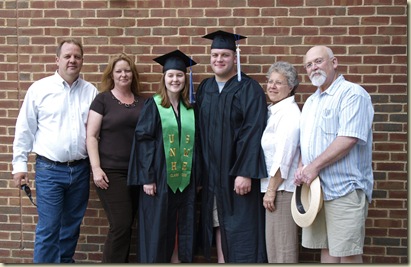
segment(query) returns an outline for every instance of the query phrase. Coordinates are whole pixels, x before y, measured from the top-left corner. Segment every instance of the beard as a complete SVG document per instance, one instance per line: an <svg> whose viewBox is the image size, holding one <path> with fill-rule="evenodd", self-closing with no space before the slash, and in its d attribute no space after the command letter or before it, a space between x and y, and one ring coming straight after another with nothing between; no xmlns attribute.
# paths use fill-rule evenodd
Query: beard
<svg viewBox="0 0 411 267"><path fill-rule="evenodd" d="M314 86L318 87L322 86L325 82L327 77L325 72L321 70L318 70L318 71L311 73L310 78L311 81Z"/></svg>

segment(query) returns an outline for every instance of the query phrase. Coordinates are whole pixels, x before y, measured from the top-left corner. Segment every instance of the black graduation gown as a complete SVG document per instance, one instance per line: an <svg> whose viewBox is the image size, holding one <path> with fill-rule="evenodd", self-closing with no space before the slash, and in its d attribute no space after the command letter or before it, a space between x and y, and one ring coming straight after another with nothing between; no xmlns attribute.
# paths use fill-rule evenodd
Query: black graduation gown
<svg viewBox="0 0 411 267"><path fill-rule="evenodd" d="M238 83L236 75L227 82L220 94L217 83L214 77L203 80L199 86L196 95L196 102L198 110L198 126L200 130L203 169L202 186L202 237L204 254L209 260L213 234L213 226L212 217L214 195L216 198L222 240L222 249L227 263L240 262L254 263L267 262L265 244L265 215L260 188L260 178L267 177L267 173L263 151L261 147L261 137L266 125L267 117L267 104L264 92L260 85L254 80L242 73L242 81ZM253 178L251 192L243 196L237 195L234 191L234 181L237 175Z"/></svg>
<svg viewBox="0 0 411 267"><path fill-rule="evenodd" d="M160 114L159 113L153 98L149 98L145 103L140 115L136 128L130 162L128 180L128 185L142 185L156 182L157 191L155 196L149 196L144 193L142 186L140 190L139 207L139 259L141 263L169 263L171 258L175 243L177 212L179 224L178 232L179 238L179 259L183 262L192 262L195 231L195 184L192 171L190 184L181 193L178 189L175 194L169 187L167 183L166 172L167 174Z"/></svg>

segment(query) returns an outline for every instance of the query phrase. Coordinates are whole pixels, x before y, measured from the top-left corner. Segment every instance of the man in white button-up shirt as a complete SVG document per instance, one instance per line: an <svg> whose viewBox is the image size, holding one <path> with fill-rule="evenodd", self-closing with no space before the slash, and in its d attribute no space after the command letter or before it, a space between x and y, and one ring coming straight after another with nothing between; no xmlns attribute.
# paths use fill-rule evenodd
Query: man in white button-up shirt
<svg viewBox="0 0 411 267"><path fill-rule="evenodd" d="M320 178L324 201L323 207L319 212L312 225L303 228L302 237L302 246L309 248L321 249L321 263L357 263L362 262L362 257L365 234L365 222L368 210L368 202L371 202L373 183L372 160L372 124L374 112L370 96L360 85L348 81L337 71L338 61L329 47L321 46L315 46L309 50L304 58L304 62L307 73L313 85L317 87L316 92L308 98L303 107L300 123L300 138L302 162L294 177L297 185L303 183L310 184L318 175Z"/></svg>
<svg viewBox="0 0 411 267"><path fill-rule="evenodd" d="M61 41L57 49L56 62L58 70L51 76L42 79L33 83L28 90L17 119L13 147L13 177L15 186L19 188L25 184L29 184L27 165L29 153L33 152L37 155L35 180L36 184L36 195L38 215L33 261L37 263L61 263L74 262L73 258L80 230L80 226L87 206L89 194L90 166L87 155L86 146L86 126L88 113L91 102L97 94L97 89L90 83L85 81L79 77L83 62L83 49L81 43L72 39Z"/></svg>

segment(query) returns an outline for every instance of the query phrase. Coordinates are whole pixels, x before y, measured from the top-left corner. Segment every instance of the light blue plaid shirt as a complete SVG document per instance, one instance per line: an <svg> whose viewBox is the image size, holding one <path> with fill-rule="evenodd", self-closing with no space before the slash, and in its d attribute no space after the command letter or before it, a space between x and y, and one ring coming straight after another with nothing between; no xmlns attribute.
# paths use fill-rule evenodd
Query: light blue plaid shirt
<svg viewBox="0 0 411 267"><path fill-rule="evenodd" d="M332 200L346 195L356 189L362 189L365 193L369 202L372 200L373 178L372 165L372 125L374 112L370 96L360 85L346 81L341 74L324 93L319 89L312 95L307 100L303 106L300 123L300 132L301 152L303 165L307 165L320 155L335 139L338 136L343 136L354 137L358 139L357 143L345 157L320 171L321 182L324 196L324 200Z"/></svg>

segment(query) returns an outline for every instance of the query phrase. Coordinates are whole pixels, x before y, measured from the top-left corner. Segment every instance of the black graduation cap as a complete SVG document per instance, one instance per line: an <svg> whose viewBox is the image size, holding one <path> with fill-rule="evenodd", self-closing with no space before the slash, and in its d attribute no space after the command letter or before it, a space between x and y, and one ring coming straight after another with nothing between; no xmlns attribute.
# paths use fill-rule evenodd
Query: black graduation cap
<svg viewBox="0 0 411 267"><path fill-rule="evenodd" d="M167 71L168 70L173 69L182 71L185 73L187 72L187 68L195 65L198 64L178 49L173 51L153 59L155 61L161 65L163 66L163 73Z"/></svg>
<svg viewBox="0 0 411 267"><path fill-rule="evenodd" d="M219 30L212 33L206 35L202 37L205 38L213 40L211 47L211 49L229 49L235 52L236 52L237 58L237 77L238 81L241 81L241 73L240 54L240 50L238 42L239 40L247 38L247 37Z"/></svg>
<svg viewBox="0 0 411 267"><path fill-rule="evenodd" d="M213 40L211 47L211 49L229 49L235 51L236 51L236 41L247 38L247 37L236 34L231 33L220 30L219 30L212 33L208 34L202 37L204 38Z"/></svg>

